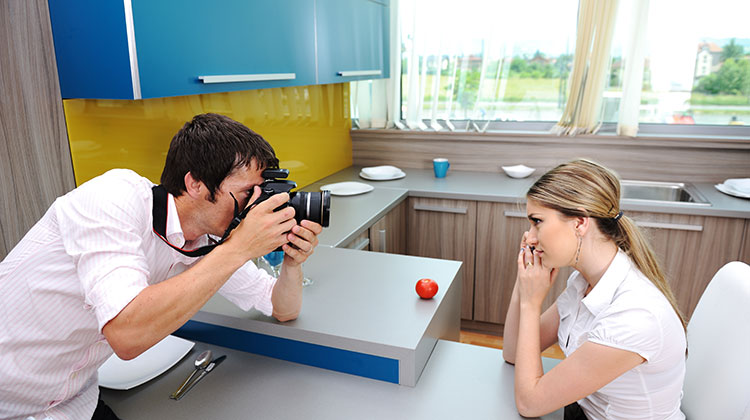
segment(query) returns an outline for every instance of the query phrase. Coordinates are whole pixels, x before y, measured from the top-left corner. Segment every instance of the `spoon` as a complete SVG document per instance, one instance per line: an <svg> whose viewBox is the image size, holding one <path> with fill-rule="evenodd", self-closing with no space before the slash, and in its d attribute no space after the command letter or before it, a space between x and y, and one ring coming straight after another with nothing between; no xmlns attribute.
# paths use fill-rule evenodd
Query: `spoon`
<svg viewBox="0 0 750 420"><path fill-rule="evenodd" d="M206 368L210 362L212 357L212 354L211 350L206 350L198 355L198 356L194 362L195 369L185 380L175 392L170 395L170 399L176 399L185 387L192 379L198 372Z"/></svg>

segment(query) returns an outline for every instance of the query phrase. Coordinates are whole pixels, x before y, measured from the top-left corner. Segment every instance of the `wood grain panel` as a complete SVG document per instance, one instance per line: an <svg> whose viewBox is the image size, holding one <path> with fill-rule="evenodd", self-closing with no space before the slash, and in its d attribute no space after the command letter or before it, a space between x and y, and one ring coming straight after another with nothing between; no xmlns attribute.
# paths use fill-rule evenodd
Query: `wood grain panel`
<svg viewBox="0 0 750 420"><path fill-rule="evenodd" d="M378 252L384 252L398 254L406 254L407 230L406 224L407 218L407 202L405 200L391 210L377 222L370 227L370 250ZM382 243L381 231L384 231L385 243Z"/></svg>
<svg viewBox="0 0 750 420"><path fill-rule="evenodd" d="M471 319L473 311L474 268L475 258L476 202L471 201L418 198L408 198L407 237L407 253L411 255L459 261L463 261L462 278L462 294L461 317L465 319ZM465 209L465 213L415 210L415 205L429 206L434 208Z"/></svg>
<svg viewBox="0 0 750 420"><path fill-rule="evenodd" d="M739 261L743 261L747 264L750 264L750 220L745 220L745 227L743 237L743 242L741 251L739 257Z"/></svg>
<svg viewBox="0 0 750 420"><path fill-rule="evenodd" d="M341 247L343 248L364 250L369 252L370 246L369 242L364 246L361 245L368 241L369 241L370 235L369 229L364 231L354 238L349 242Z"/></svg>
<svg viewBox="0 0 750 420"><path fill-rule="evenodd" d="M506 215L506 212L525 214L525 206L514 204L479 202L477 206L477 231L474 303L474 320L479 321L503 324L508 308L517 273L517 260L519 247L523 233L529 229L529 223L526 218ZM565 288L567 279L573 270L569 266L560 270L556 281L544 302L543 309L548 308Z"/></svg>
<svg viewBox="0 0 750 420"><path fill-rule="evenodd" d="M726 263L737 259L740 254L746 220L741 219L654 213L631 212L627 215L637 221L660 222L670 224L682 224L702 227L702 231L694 231L670 229L642 228L661 263L680 308L688 319L691 315L704 290L716 272Z"/></svg>
<svg viewBox="0 0 750 420"><path fill-rule="evenodd" d="M624 179L690 182L721 182L726 178L746 177L750 169L750 141L715 139L704 140L669 138L639 138L635 139L610 136L559 137L548 134L515 133L424 132L401 130L351 130L354 165L369 166L389 164L401 167L429 169L433 158L438 156L450 158L452 169L491 172L501 172L501 166L521 163L538 169L539 174L563 162L582 157L593 159L614 170Z"/></svg>
<svg viewBox="0 0 750 420"><path fill-rule="evenodd" d="M1 259L15 245L25 233L44 213L54 199L75 187L55 61L47 0L7 0L0 3L0 68L2 72L0 79L0 90L2 97L0 104L0 157L0 225Z"/></svg>

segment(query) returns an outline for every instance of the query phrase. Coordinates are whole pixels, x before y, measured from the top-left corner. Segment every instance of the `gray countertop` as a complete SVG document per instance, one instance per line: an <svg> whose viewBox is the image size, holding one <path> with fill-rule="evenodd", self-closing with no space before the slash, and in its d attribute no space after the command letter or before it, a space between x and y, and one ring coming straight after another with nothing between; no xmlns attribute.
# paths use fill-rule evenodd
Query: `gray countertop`
<svg viewBox="0 0 750 420"><path fill-rule="evenodd" d="M360 166L352 166L305 187L304 191L318 191L322 185L339 182L354 181L365 183L376 187L373 191L364 194L352 196L333 196L331 206L331 226L323 231L319 238L322 245L343 246L408 196L514 203L524 203L526 191L541 174L535 173L528 178L518 179L511 178L503 173L495 173L460 171L450 170L444 179L435 178L432 170L420 169L402 169L406 174L405 178L389 181L370 181L359 177ZM623 200L622 205L623 210L739 218L750 218L750 199L735 198L719 192L711 183L693 183L702 195L711 202L711 206L697 206L681 204L641 203Z"/></svg>
<svg viewBox="0 0 750 420"><path fill-rule="evenodd" d="M460 287L460 262L409 256L324 247L318 249L304 264L304 273L314 281L303 289L303 303L300 315L296 320L281 323L254 310L245 312L218 294L209 300L195 319L203 321L208 313L236 319L239 326L259 323L260 332L266 332L273 327L275 336L293 339L303 339L300 335L349 339L362 340L400 348L415 348L451 286L455 283ZM428 300L420 299L415 291L415 283L421 278L431 278L438 283L439 289L436 296ZM327 342L308 341L317 344L331 344ZM340 346L348 351L360 349Z"/></svg>
<svg viewBox="0 0 750 420"><path fill-rule="evenodd" d="M183 360L158 378L128 391L102 389L101 397L121 418L134 420L143 419L328 419L387 419L432 420L469 418L474 419L522 419L516 409L514 399L514 368L503 361L501 350L439 340L417 387L408 387L284 361L199 342ZM194 357L204 349L211 349L215 356L227 355L227 359L177 402L168 397L192 370ZM550 420L563 418L562 409L541 418ZM543 358L545 371L552 368L559 360Z"/></svg>
<svg viewBox="0 0 750 420"><path fill-rule="evenodd" d="M267 350L267 355L284 352L283 358L303 363L307 360L306 347L299 348L296 343L314 344L321 357L311 360L319 366L337 366L335 349L383 358L397 362L398 383L414 386L438 338L458 340L460 327L461 263L454 261L360 251L320 246L304 264L304 272L314 282L303 289L303 305L298 319L282 323L255 310L243 311L220 295L213 296L186 326L182 327L176 334L191 339L222 344L236 339L236 346L251 352ZM440 286L437 295L431 299L422 299L416 294L415 285L420 278L432 278ZM256 334L288 340L278 348L258 346L252 342L259 338Z"/></svg>

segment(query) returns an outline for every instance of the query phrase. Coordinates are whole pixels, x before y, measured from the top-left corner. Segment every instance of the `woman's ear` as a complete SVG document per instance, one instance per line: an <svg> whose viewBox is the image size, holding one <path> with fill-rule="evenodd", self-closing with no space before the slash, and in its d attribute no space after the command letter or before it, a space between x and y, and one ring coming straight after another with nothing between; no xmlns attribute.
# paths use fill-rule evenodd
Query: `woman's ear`
<svg viewBox="0 0 750 420"><path fill-rule="evenodd" d="M194 178L191 172L187 172L184 177L184 181L186 189L186 193L191 197L196 198L200 198L204 186L203 182L198 180Z"/></svg>
<svg viewBox="0 0 750 420"><path fill-rule="evenodd" d="M578 236L584 236L587 232L590 227L591 218L587 216L578 216L574 218L574 227ZM585 209L579 208L583 213L587 213Z"/></svg>

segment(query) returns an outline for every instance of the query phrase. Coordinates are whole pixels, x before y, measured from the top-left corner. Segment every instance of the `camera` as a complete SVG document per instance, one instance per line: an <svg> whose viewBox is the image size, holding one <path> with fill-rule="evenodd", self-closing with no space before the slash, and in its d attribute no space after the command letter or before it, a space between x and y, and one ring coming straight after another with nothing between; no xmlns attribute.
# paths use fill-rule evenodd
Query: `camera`
<svg viewBox="0 0 750 420"><path fill-rule="evenodd" d="M233 195L235 209L234 210L235 215L220 241L224 241L246 216L249 211L256 205L279 193L289 193L290 200L273 210L277 211L290 206L295 210L295 220L299 223L303 220L309 220L317 223L324 227L329 227L330 209L330 191L312 192L289 192L298 185L293 181L285 179L290 171L286 169L266 169L261 173L264 180L260 185L261 193L258 199L241 211L236 200Z"/></svg>
<svg viewBox="0 0 750 420"><path fill-rule="evenodd" d="M290 197L289 201L274 210L274 212L289 206L295 209L295 220L299 223L303 220L309 220L317 223L324 227L329 227L330 209L330 191L312 192L302 192L304 191L289 192L297 186L295 182L287 179L289 173L288 169L266 169L261 173L264 180L260 187L261 195L253 204L258 204L276 194L283 193L289 193Z"/></svg>

